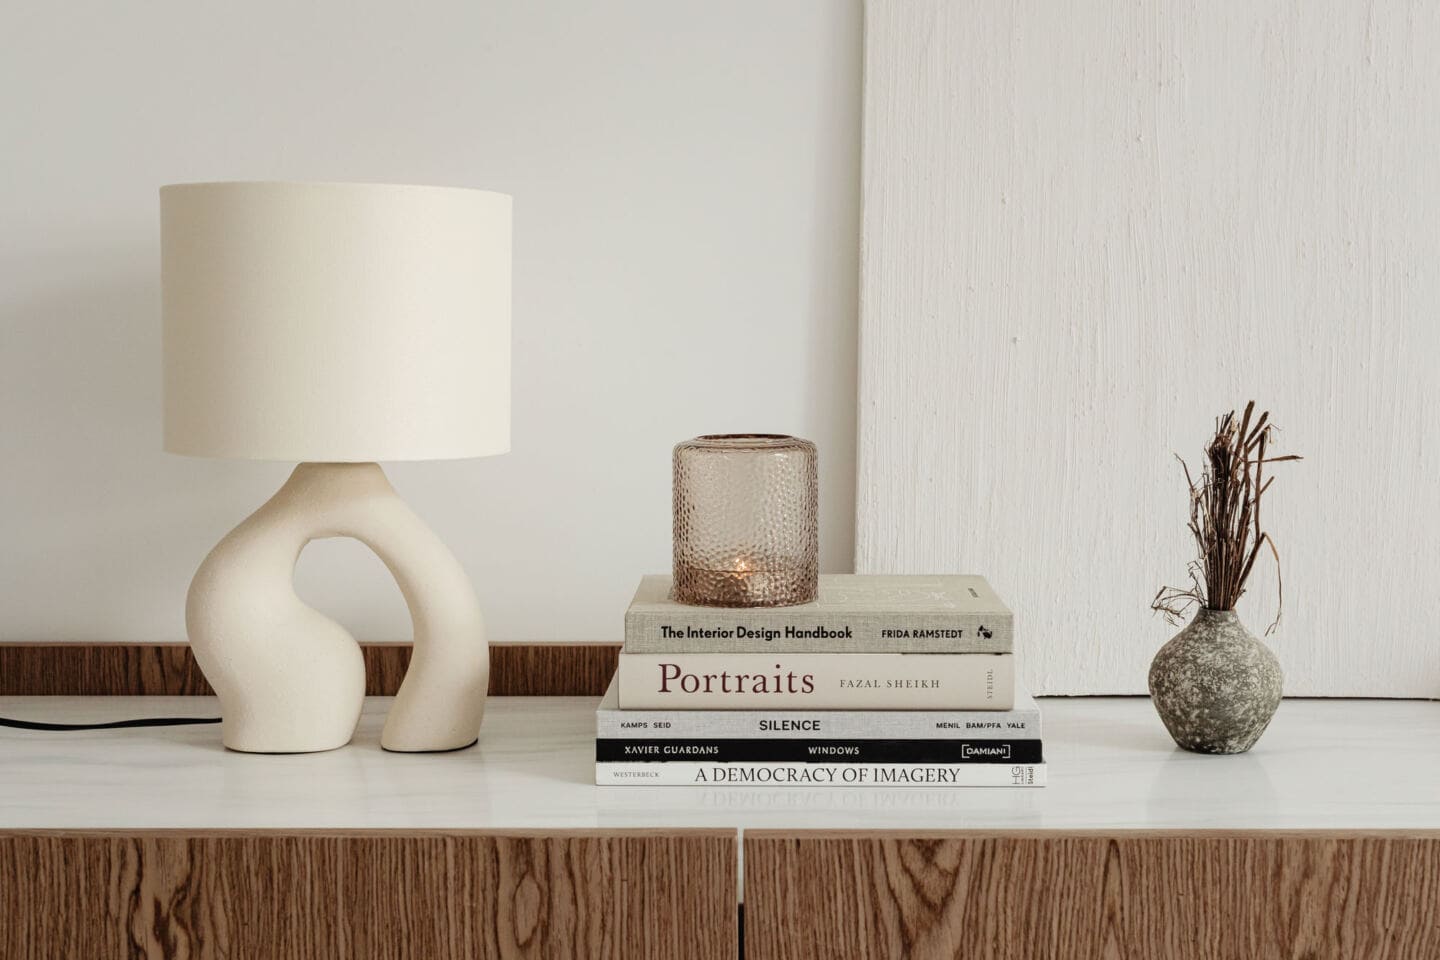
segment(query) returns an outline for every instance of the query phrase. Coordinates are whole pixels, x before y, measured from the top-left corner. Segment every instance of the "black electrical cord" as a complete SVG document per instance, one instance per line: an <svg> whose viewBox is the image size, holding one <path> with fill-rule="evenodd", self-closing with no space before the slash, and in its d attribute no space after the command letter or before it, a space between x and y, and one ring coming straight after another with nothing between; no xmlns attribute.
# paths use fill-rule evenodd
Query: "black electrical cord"
<svg viewBox="0 0 1440 960"><path fill-rule="evenodd" d="M23 720L0 717L0 727L38 731L77 731L204 724L212 724L221 722L221 717L164 717L142 718L96 723L55 723Z"/></svg>

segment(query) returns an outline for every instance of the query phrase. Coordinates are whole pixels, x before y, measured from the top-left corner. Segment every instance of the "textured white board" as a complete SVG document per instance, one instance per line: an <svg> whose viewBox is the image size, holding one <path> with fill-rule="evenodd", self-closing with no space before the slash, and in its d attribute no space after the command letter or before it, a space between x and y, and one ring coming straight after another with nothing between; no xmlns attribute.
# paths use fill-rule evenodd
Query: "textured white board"
<svg viewBox="0 0 1440 960"><path fill-rule="evenodd" d="M867 9L857 545L858 572L983 572L1014 607L1022 675L1037 693L1143 693L1150 656L1175 631L1147 608L1161 582L1182 583L1188 557L1183 481L1172 451L1195 460L1216 413L1254 398L1272 411L1280 448L1308 459L1281 467L1265 513L1285 565L1285 617L1270 640L1286 669L1288 694L1440 697L1440 64L1440 4L1325 0L1300 3L966 2L871 0ZM1259 633L1274 615L1273 564L1263 559L1240 612Z"/></svg>

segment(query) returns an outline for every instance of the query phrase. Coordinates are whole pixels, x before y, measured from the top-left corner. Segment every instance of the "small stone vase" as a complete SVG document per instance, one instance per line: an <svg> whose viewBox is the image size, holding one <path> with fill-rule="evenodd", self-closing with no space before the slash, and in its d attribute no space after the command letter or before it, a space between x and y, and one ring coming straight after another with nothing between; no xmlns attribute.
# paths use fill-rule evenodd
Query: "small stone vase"
<svg viewBox="0 0 1440 960"><path fill-rule="evenodd" d="M1180 747L1197 753L1234 754L1250 750L1268 726L1282 698L1283 674L1276 656L1242 624L1234 610L1201 609L1190 623L1160 649L1151 664L1148 683L1153 702L1171 736Z"/></svg>

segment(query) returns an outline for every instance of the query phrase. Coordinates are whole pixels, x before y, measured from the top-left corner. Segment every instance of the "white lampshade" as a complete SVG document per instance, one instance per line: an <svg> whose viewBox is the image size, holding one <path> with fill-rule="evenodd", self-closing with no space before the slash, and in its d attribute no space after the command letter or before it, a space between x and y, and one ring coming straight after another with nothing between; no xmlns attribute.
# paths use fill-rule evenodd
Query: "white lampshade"
<svg viewBox="0 0 1440 960"><path fill-rule="evenodd" d="M509 448L510 378L511 198L488 191L423 186L238 182L169 185L161 189L165 450L187 455L293 461L377 461L468 457L503 453Z"/></svg>

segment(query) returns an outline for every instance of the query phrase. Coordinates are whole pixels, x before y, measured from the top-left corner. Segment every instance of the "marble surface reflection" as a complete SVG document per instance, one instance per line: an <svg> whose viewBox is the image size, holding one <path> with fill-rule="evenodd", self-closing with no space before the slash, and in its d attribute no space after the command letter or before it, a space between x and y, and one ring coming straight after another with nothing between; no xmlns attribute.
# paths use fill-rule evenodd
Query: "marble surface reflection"
<svg viewBox="0 0 1440 960"><path fill-rule="evenodd" d="M1176 750L1145 698L1080 698L1042 700L1049 786L1041 789L973 788L597 787L592 784L594 698L491 698L478 747L457 753L425 755L386 754L377 743L388 701L369 700L354 744L330 753L286 756L245 755L223 750L216 725L58 734L0 729L0 828L572 828L717 827L802 829L1440 829L1440 702L1421 701L1287 700L1254 752L1234 757L1197 756ZM0 698L0 715L77 722L147 716L214 714L217 705L209 698Z"/></svg>

